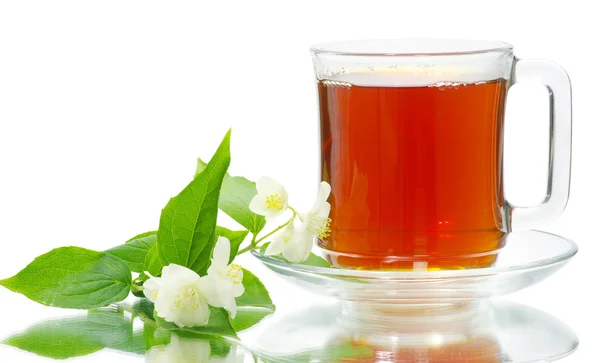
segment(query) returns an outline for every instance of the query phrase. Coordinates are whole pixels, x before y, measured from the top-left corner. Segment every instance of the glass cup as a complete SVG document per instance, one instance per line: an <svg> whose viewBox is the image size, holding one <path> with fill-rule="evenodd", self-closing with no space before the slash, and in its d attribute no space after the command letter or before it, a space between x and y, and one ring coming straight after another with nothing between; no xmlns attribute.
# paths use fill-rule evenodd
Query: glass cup
<svg viewBox="0 0 600 363"><path fill-rule="evenodd" d="M571 142L571 92L569 77L562 68L551 62L516 59L511 45L502 42L454 40L377 40L340 42L315 45L311 50L318 86L320 116L321 178L332 185L330 235L318 242L333 265L351 268L386 268L416 270L488 267L494 263L496 252L503 246L505 234L516 229L527 229L560 215L568 200L570 179ZM546 199L535 207L516 207L503 197L503 128L506 97L510 87L517 82L534 82L547 87L550 100L550 163Z"/></svg>

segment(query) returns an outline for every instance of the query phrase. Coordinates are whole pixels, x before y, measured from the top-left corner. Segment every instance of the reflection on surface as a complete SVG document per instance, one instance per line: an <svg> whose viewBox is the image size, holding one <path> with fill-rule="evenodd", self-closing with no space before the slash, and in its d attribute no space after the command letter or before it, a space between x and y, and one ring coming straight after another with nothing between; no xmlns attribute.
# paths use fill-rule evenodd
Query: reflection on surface
<svg viewBox="0 0 600 363"><path fill-rule="evenodd" d="M552 361L571 353L577 346L577 338L569 328L555 318L536 309L508 302L479 303L443 310L422 311L417 310L397 312L379 307L347 306L340 314L335 307L314 307L287 317L280 317L252 344L255 352L264 363L305 362L404 363L443 363L458 362L481 363L528 362L539 360Z"/></svg>
<svg viewBox="0 0 600 363"><path fill-rule="evenodd" d="M341 310L337 304L313 306L285 315L275 315L273 319L243 333L242 340L195 334L188 331L169 331L158 327L152 317L152 304L146 300L139 300L133 305L121 305L89 312L85 315L43 321L21 332L6 338L3 343L40 356L56 359L62 359L85 356L106 349L123 353L118 362L141 361L156 363L184 362L233 363L252 362L275 363L425 363L450 363L457 362L480 363L519 363L556 360L573 352L578 344L577 337L570 329L554 317L533 308L509 302L481 302L438 310L399 309L395 306L347 304ZM23 361L34 360L24 354Z"/></svg>
<svg viewBox="0 0 600 363"><path fill-rule="evenodd" d="M44 357L60 359L83 356L108 348L116 349L128 352L143 353L145 346L140 335L133 332L132 324L124 315L115 308L107 308L102 310L91 311L85 316L72 317L43 321L31 327L24 332L13 335L6 339L3 343Z"/></svg>
<svg viewBox="0 0 600 363"><path fill-rule="evenodd" d="M109 349L130 354L133 360L135 355L145 356L145 362L154 363L190 362L226 363L244 362L244 354L236 342L217 336L199 335L184 331L174 332L159 328L152 317L153 308L152 303L145 299L137 301L133 306L126 304L90 311L86 315L43 321L20 333L15 334L5 339L2 343L45 358L63 359L86 356L104 349Z"/></svg>
<svg viewBox="0 0 600 363"><path fill-rule="evenodd" d="M214 337L211 340L210 337L181 337L173 335L169 344L167 345L156 346L146 353L146 362L151 363L170 363L174 362L181 363L195 363L199 362L216 363L239 363L244 362L245 357L244 353L238 350L236 345L225 340L221 340Z"/></svg>

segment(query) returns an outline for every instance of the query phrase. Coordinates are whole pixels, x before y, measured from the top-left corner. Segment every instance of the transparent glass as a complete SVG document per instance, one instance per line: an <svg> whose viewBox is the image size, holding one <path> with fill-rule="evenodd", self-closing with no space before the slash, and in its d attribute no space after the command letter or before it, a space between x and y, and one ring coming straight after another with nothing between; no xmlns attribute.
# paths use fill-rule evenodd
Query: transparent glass
<svg viewBox="0 0 600 363"><path fill-rule="evenodd" d="M321 157L321 178L332 185L331 235L319 245L331 253L329 260L342 267L414 269L485 268L495 264L495 252L504 246L506 233L515 230L529 229L557 217L566 205L569 193L571 149L571 92L569 79L565 71L554 63L516 59L511 45L501 42L454 40L375 40L321 44L311 48L319 94ZM504 198L503 171L503 131L506 96L510 87L517 82L534 82L547 88L550 101L550 160L546 198L541 204L533 207L514 206ZM466 255L477 256L466 260Z"/></svg>
<svg viewBox="0 0 600 363"><path fill-rule="evenodd" d="M574 242L553 234L537 231L522 231L508 234L506 245L495 253L495 266L486 268L427 271L386 271L331 268L289 263L276 257L267 256L255 251L251 252L270 269L285 278L290 282L311 292L338 299L349 303L376 308L386 306L401 310L408 309L436 309L468 303L476 300L505 295L527 288L540 282L556 272L575 256L578 250L577 246Z"/></svg>
<svg viewBox="0 0 600 363"><path fill-rule="evenodd" d="M459 307L443 311L424 311L419 314L390 314L364 319L360 310L349 315L335 305L316 305L285 315L275 316L261 334L245 340L261 362L279 363L306 362L318 363L343 362L370 363L419 363L430 362L517 363L553 362L571 354L578 347L578 338L570 328L555 317L531 307L504 301L483 301L472 305Z"/></svg>

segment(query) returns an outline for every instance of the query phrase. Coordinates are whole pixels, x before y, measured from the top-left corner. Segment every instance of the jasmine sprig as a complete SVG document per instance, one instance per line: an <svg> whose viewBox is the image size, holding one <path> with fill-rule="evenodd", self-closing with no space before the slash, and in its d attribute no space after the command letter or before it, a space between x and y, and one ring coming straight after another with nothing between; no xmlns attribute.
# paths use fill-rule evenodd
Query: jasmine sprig
<svg viewBox="0 0 600 363"><path fill-rule="evenodd" d="M303 263L309 258L315 238L325 239L330 236L330 228L331 220L329 216L331 206L327 201L331 191L330 185L326 182L321 182L316 200L310 211L306 213L300 213L288 204L288 194L285 188L272 178L262 177L257 180L257 194L251 201L249 205L250 210L259 215L274 218L281 215L287 210L291 210L293 214L291 219L257 241L250 244L249 249L259 248L258 243L265 238L281 230L273 239L266 250L267 255L281 255L291 263ZM299 227L295 225L296 218L299 219Z"/></svg>
<svg viewBox="0 0 600 363"><path fill-rule="evenodd" d="M203 334L233 334L254 324L275 310L265 286L251 272L232 263L244 238L250 233L255 237L265 225L265 218L250 211L248 204L256 193L255 184L245 178L228 176L227 172L230 162L230 132L228 132L208 164L203 164L192 181L176 196L169 201L163 210L157 230L141 234L120 245L103 252L77 247L61 247L40 256L13 277L0 281L0 285L42 304L55 307L79 309L95 309L122 301L132 292L137 295L144 294L156 303L154 314L157 322L165 329L187 328ZM232 231L216 226L219 207L248 230ZM133 278L132 272L141 273L148 270L151 278L144 274Z"/></svg>

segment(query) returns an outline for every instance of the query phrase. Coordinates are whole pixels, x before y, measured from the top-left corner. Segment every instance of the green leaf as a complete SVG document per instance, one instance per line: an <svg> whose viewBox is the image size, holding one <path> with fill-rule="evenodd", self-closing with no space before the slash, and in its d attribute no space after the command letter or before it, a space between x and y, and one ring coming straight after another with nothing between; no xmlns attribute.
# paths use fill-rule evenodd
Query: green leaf
<svg viewBox="0 0 600 363"><path fill-rule="evenodd" d="M131 322L115 309L109 308L90 312L84 316L71 317L44 321L33 326L21 333L10 336L3 343L40 356L56 359L64 359L83 356L96 352L106 347L118 348L130 340L132 336Z"/></svg>
<svg viewBox="0 0 600 363"><path fill-rule="evenodd" d="M332 266L323 258L313 253L311 253L306 261L302 263L304 265L328 268Z"/></svg>
<svg viewBox="0 0 600 363"><path fill-rule="evenodd" d="M242 244L249 232L248 230L236 231L232 231L223 227L217 226L216 233L219 236L225 237L229 239L231 251L230 252L230 258L229 263L233 262L233 261L236 256L241 244Z"/></svg>
<svg viewBox="0 0 600 363"><path fill-rule="evenodd" d="M157 249L162 265L173 263L190 268L203 276L207 268L215 242L215 235L219 196L223 180L230 163L230 131L229 131L205 169L175 197L171 199L162 212L158 232Z"/></svg>
<svg viewBox="0 0 600 363"><path fill-rule="evenodd" d="M311 266L328 268L332 266L323 258L311 252L311 253L308 258L305 262L301 263L303 265ZM265 254L267 248L270 243L266 243L261 246L259 253L263 255ZM280 256L270 256L270 257L284 261L286 261L283 257L279 255Z"/></svg>
<svg viewBox="0 0 600 363"><path fill-rule="evenodd" d="M228 340L218 337L212 337L209 341L210 346L211 350L210 355L212 357L218 357L225 358L230 353L232 345Z"/></svg>
<svg viewBox="0 0 600 363"><path fill-rule="evenodd" d="M158 252L158 247L156 243L155 245L151 247L146 256L144 264L144 271L156 277L160 276L163 265L160 259ZM148 278L144 273L143 278L144 280Z"/></svg>
<svg viewBox="0 0 600 363"><path fill-rule="evenodd" d="M124 244L105 251L105 253L115 256L125 262L129 267L131 271L140 273L144 271L144 265L146 257L150 249L156 242L157 237L156 232L147 232L137 236L129 240Z"/></svg>
<svg viewBox="0 0 600 363"><path fill-rule="evenodd" d="M263 308L259 308L247 307L241 306L243 307L238 307L238 310L235 319L232 319L231 323L235 331L239 332L247 329L252 327L260 322L265 318L270 315L274 313L274 310L267 309Z"/></svg>
<svg viewBox="0 0 600 363"><path fill-rule="evenodd" d="M149 320L152 321L154 320L154 303L144 297L143 299L139 299L134 302L132 309L132 313L133 317L140 317L142 320L147 321Z"/></svg>
<svg viewBox="0 0 600 363"><path fill-rule="evenodd" d="M146 350L150 350L154 346L168 345L170 342L171 333L168 331L162 329L158 329L154 326L149 324L144 324L143 333L145 346Z"/></svg>
<svg viewBox="0 0 600 363"><path fill-rule="evenodd" d="M119 259L104 253L77 247L64 247L58 248L38 257L24 269L14 276L8 279L0 281L1 285L15 292L20 293L32 300L44 305L63 308L88 309L103 307L124 300L129 294L132 277L129 269L126 264Z"/></svg>
<svg viewBox="0 0 600 363"><path fill-rule="evenodd" d="M131 238L124 243L127 243L134 242L134 241L145 238L146 237L152 236L156 236L157 232L158 231L149 231L147 232L141 233Z"/></svg>
<svg viewBox="0 0 600 363"><path fill-rule="evenodd" d="M237 337L236 332L230 323L228 312L222 308L209 307L210 311L210 316L208 324L205 326L181 328L174 324L166 321L155 313L154 318L157 323L159 328L172 331L180 331L197 334L208 335L217 335L222 336Z"/></svg>
<svg viewBox="0 0 600 363"><path fill-rule="evenodd" d="M330 345L328 345L321 349L309 351L285 357L286 361L295 362L337 362L349 360L354 360L360 358L369 358L374 357L374 353L372 349L364 345L355 345L351 342L347 341L346 342ZM277 361L270 357L265 359L261 358L265 363Z"/></svg>
<svg viewBox="0 0 600 363"><path fill-rule="evenodd" d="M125 341L120 343L116 345L106 347L108 348L116 350L123 352L131 353L141 355L145 354L147 350L145 341L144 330L137 330Z"/></svg>
<svg viewBox="0 0 600 363"><path fill-rule="evenodd" d="M219 201L219 208L237 222L251 232L256 235L263 229L266 223L265 217L256 214L250 211L249 204L253 197L257 194L256 185L247 179L239 176L233 177L226 173L224 180ZM206 168L207 164L198 158L196 174L201 172Z"/></svg>
<svg viewBox="0 0 600 363"><path fill-rule="evenodd" d="M275 310L275 307L265 286L253 273L246 269L243 269L243 278L242 282L245 292L239 297L236 300L238 306L246 306L261 307Z"/></svg>
<svg viewBox="0 0 600 363"><path fill-rule="evenodd" d="M230 264L236 256L240 246L250 231L245 230L241 231L232 231L223 227L217 226L216 231L216 235L225 237L229 239L231 243ZM144 264L144 270L157 277L161 275L161 270L163 266L161 262L156 249L158 247L153 246L147 254ZM143 274L142 279L143 281L147 280L147 276Z"/></svg>
<svg viewBox="0 0 600 363"><path fill-rule="evenodd" d="M244 294L236 299L238 309L235 319L232 319L232 324L236 331L240 331L251 327L263 320L267 316L275 312L275 307L266 288L258 278L248 270L243 269L243 278L242 283L245 290Z"/></svg>

